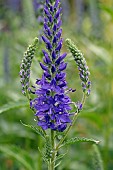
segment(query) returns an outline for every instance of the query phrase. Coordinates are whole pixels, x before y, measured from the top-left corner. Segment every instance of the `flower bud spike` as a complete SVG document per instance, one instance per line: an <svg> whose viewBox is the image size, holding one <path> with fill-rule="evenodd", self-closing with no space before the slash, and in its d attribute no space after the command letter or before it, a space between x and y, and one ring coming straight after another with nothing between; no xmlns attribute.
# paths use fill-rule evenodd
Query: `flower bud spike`
<svg viewBox="0 0 113 170"><path fill-rule="evenodd" d="M91 82L89 80L89 76L90 74L89 69L87 65L86 61L83 55L80 51L70 39L67 39L66 42L67 46L72 54L77 65L79 72L80 79L82 80L82 86L83 92L87 95L85 96L89 96L91 89L90 91L91 86Z"/></svg>
<svg viewBox="0 0 113 170"><path fill-rule="evenodd" d="M30 73L31 63L32 65L32 60L34 57L34 56L38 42L38 38L35 38L32 44L28 47L26 52L24 53L24 57L21 64L20 69L20 75L22 87L22 92L25 96L26 95L26 91L30 92L28 91L29 85Z"/></svg>

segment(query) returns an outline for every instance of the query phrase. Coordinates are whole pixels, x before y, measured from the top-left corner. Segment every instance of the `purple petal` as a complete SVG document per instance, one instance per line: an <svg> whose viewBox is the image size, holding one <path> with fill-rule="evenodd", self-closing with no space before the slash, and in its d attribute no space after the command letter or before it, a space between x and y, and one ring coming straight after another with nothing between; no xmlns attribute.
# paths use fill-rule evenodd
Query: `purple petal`
<svg viewBox="0 0 113 170"><path fill-rule="evenodd" d="M66 69L67 65L67 63L61 63L59 67L59 70L62 71Z"/></svg>
<svg viewBox="0 0 113 170"><path fill-rule="evenodd" d="M46 122L40 121L38 122L38 126L41 126L44 130L48 129L48 126Z"/></svg>
<svg viewBox="0 0 113 170"><path fill-rule="evenodd" d="M56 49L54 50L59 51L60 51L62 47L62 44L63 40L61 39L58 44Z"/></svg>
<svg viewBox="0 0 113 170"><path fill-rule="evenodd" d="M59 125L58 127L58 131L61 132L62 132L66 129L67 125L63 123L64 124Z"/></svg>
<svg viewBox="0 0 113 170"><path fill-rule="evenodd" d="M59 39L61 37L62 33L62 29L60 29L57 33L56 35Z"/></svg>
<svg viewBox="0 0 113 170"><path fill-rule="evenodd" d="M53 65L52 66L51 71L54 75L55 70L56 72L56 67Z"/></svg>
<svg viewBox="0 0 113 170"><path fill-rule="evenodd" d="M56 54L54 50L52 53L52 58L55 59L56 59Z"/></svg>
<svg viewBox="0 0 113 170"><path fill-rule="evenodd" d="M45 36L42 36L42 40L47 44L49 41Z"/></svg>
<svg viewBox="0 0 113 170"><path fill-rule="evenodd" d="M48 69L48 67L44 65L40 62L40 65L43 70L47 71Z"/></svg>
<svg viewBox="0 0 113 170"><path fill-rule="evenodd" d="M58 25L54 24L53 29L54 32L56 32L57 28L57 26Z"/></svg>

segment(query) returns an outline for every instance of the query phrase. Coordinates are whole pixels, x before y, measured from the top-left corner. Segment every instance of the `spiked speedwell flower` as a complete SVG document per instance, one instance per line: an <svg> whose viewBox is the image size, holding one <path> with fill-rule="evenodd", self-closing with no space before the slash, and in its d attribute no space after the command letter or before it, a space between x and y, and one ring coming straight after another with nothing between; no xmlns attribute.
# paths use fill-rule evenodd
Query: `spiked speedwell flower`
<svg viewBox="0 0 113 170"><path fill-rule="evenodd" d="M62 33L61 24L62 24L61 17L61 13L62 9L60 6L60 0L56 0L53 4L50 0L46 0L46 2L44 6L44 35L42 36L42 40L43 40L46 46L46 50L42 50L43 54L43 62L44 63L40 62L40 67L42 68L43 72L42 78L37 80L36 84L40 87L35 90L35 93L38 97L31 101L30 106L36 110L36 114L34 115L38 117L38 125L42 127L45 130L49 128L53 130L62 131L66 130L67 124L67 123L71 123L70 115L69 111L71 110L70 104L71 100L65 93L66 88L67 89L66 75L64 71L67 67L67 63L64 62L64 58L65 58L67 54L65 53L61 55L60 53L62 46L63 40L61 37Z"/></svg>

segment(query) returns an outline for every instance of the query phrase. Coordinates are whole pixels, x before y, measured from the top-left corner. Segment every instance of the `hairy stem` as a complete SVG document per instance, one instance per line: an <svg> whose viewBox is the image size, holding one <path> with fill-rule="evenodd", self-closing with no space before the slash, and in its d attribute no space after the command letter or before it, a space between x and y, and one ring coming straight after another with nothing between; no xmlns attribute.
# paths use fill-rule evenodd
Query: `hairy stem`
<svg viewBox="0 0 113 170"><path fill-rule="evenodd" d="M42 170L42 158L40 153L39 152L37 163L38 167L37 165L38 169L38 170ZM38 138L38 146L40 149L41 151L42 149L43 145L42 147L42 141L39 135Z"/></svg>
<svg viewBox="0 0 113 170"><path fill-rule="evenodd" d="M52 152L52 156L50 160L49 170L54 170L55 168L55 159L56 155L55 148L55 133L52 129L51 132L51 138Z"/></svg>

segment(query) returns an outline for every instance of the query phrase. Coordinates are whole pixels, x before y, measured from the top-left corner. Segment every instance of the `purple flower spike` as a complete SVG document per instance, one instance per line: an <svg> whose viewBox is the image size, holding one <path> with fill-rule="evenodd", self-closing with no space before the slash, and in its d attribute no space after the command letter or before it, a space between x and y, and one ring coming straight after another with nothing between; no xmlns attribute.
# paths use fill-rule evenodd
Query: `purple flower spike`
<svg viewBox="0 0 113 170"><path fill-rule="evenodd" d="M66 53L62 54L60 53L62 46L63 40L61 37L62 33L62 29L60 28L62 23L61 18L61 13L62 9L60 6L60 0L56 0L54 3L50 0L46 0L44 7L44 26L43 24L44 29L42 39L45 44L46 48L46 50L42 50L43 54L43 58L44 64L40 61L40 67L42 68L43 72L42 78L37 80L36 83L39 87L34 89L37 96L35 99L30 102L30 106L36 110L36 114L34 115L38 117L38 126L42 127L44 130L51 129L57 131L63 132L67 127L68 124L71 124L70 114L71 106L70 108L71 99L67 96L66 92L67 90L66 73L62 72L67 68L67 63L63 62L67 54Z"/></svg>

